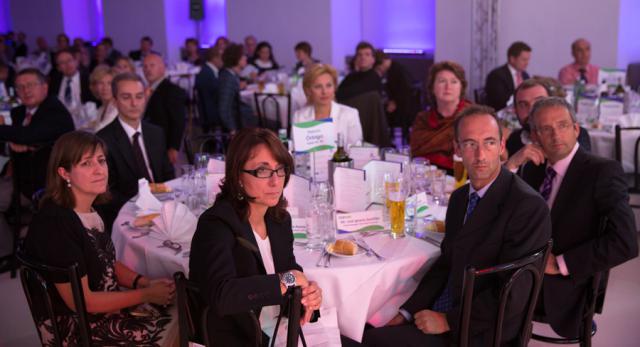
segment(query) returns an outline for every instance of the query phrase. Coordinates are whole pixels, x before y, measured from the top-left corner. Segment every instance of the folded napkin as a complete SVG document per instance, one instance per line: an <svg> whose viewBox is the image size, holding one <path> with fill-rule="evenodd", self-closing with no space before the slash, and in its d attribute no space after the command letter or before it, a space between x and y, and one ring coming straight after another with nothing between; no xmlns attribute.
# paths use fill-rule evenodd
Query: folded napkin
<svg viewBox="0 0 640 347"><path fill-rule="evenodd" d="M158 231L163 235L163 237L173 242L180 243L186 243L191 241L197 225L197 218L184 204L174 201L167 201L162 205L160 217L155 219L154 222L158 227Z"/></svg>
<svg viewBox="0 0 640 347"><path fill-rule="evenodd" d="M147 215L153 213L159 213L162 207L162 204L151 192L148 181L144 178L140 178L138 182L138 196L134 204L138 207L137 216Z"/></svg>

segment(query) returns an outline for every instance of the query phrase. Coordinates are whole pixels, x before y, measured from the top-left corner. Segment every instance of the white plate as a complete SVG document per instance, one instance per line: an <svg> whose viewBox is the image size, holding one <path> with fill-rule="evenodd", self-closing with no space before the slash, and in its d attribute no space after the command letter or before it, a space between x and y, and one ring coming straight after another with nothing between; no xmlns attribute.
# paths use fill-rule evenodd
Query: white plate
<svg viewBox="0 0 640 347"><path fill-rule="evenodd" d="M352 255L347 255L334 252L332 251L334 243L330 243L325 246L325 250L330 254L337 257L344 258L348 258L355 257L366 253L365 252L360 246L357 246L357 250L356 254Z"/></svg>

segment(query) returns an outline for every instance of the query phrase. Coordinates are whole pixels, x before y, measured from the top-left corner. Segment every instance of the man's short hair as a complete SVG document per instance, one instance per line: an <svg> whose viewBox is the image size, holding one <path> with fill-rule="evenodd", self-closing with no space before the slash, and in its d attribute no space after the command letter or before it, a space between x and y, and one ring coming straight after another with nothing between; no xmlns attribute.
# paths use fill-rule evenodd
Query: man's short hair
<svg viewBox="0 0 640 347"><path fill-rule="evenodd" d="M55 58L56 62L58 58L61 54L66 53L71 55L73 59L76 59L76 55L77 51L74 47L69 47L62 49L57 52L56 51Z"/></svg>
<svg viewBox="0 0 640 347"><path fill-rule="evenodd" d="M124 81L139 82L143 87L144 89L144 81L138 74L127 72L116 75L113 79L111 85L112 89L113 97L117 97L118 87L119 83Z"/></svg>
<svg viewBox="0 0 640 347"><path fill-rule="evenodd" d="M313 55L312 54L312 48L310 44L306 41L302 41L302 42L297 43L294 48L294 51L302 51L309 56Z"/></svg>
<svg viewBox="0 0 640 347"><path fill-rule="evenodd" d="M47 83L47 78L39 69L35 68L24 68L17 73L16 78L16 79L20 76L29 74L34 75L35 75L40 83Z"/></svg>
<svg viewBox="0 0 640 347"><path fill-rule="evenodd" d="M580 43L582 41L586 42L589 46L591 45L589 41L583 38L579 38L572 42L571 47L571 51L574 52L577 48L578 43Z"/></svg>
<svg viewBox="0 0 640 347"><path fill-rule="evenodd" d="M528 122L532 130L536 130L535 119L542 111L547 109L557 107L561 108L566 109L570 116L573 124L577 123L575 112L573 108L564 98L552 96L547 98L541 99L535 102L531 110L528 118Z"/></svg>
<svg viewBox="0 0 640 347"><path fill-rule="evenodd" d="M512 43L508 49L507 54L508 57L518 57L523 51L527 52L531 52L532 51L531 47L524 42L520 41L515 41L517 42Z"/></svg>
<svg viewBox="0 0 640 347"><path fill-rule="evenodd" d="M206 61L210 62L211 61L215 58L218 58L222 56L221 50L217 47L213 46L209 48L208 48L205 53L205 57Z"/></svg>
<svg viewBox="0 0 640 347"><path fill-rule="evenodd" d="M358 43L356 47L356 55L357 53L357 52L363 49L370 49L373 55L374 52L375 54L375 49L373 45L370 43L366 41L362 41Z"/></svg>
<svg viewBox="0 0 640 347"><path fill-rule="evenodd" d="M145 36L141 38L141 42L144 41L146 41L152 44L153 44L153 41L151 37L149 36Z"/></svg>
<svg viewBox="0 0 640 347"><path fill-rule="evenodd" d="M544 88L547 94L547 96L551 96L552 94L550 88L550 87L544 80L537 78L531 78L522 82L516 89L514 93L514 101L517 101L517 96L520 91L526 90L539 86Z"/></svg>
<svg viewBox="0 0 640 347"><path fill-rule="evenodd" d="M113 42L112 38L107 36L108 37L104 37L101 41L101 43L106 44L111 47L113 47Z"/></svg>
<svg viewBox="0 0 640 347"><path fill-rule="evenodd" d="M494 109L488 106L482 105L471 105L462 110L457 117L454 123L454 137L455 141L458 141L459 131L460 125L464 119L474 116L485 115L489 115L495 120L498 127L499 135L499 140L503 139L502 138L502 128L498 119L496 113Z"/></svg>
<svg viewBox="0 0 640 347"><path fill-rule="evenodd" d="M230 44L224 51L222 57L224 67L230 68L237 65L244 54L244 49L243 45L237 44Z"/></svg>

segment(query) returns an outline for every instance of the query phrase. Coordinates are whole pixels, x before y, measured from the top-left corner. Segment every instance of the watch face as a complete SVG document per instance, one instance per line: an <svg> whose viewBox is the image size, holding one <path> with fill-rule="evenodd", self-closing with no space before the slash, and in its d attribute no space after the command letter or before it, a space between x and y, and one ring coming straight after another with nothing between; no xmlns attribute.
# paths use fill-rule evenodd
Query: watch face
<svg viewBox="0 0 640 347"><path fill-rule="evenodd" d="M295 285L295 276L290 272L288 272L284 274L282 278L285 285L289 287Z"/></svg>

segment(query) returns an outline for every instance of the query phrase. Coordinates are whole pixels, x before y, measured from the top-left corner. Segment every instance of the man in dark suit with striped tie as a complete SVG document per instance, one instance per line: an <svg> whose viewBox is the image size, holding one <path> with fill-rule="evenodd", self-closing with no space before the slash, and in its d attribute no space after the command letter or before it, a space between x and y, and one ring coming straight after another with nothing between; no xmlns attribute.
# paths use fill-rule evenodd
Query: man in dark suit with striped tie
<svg viewBox="0 0 640 347"><path fill-rule="evenodd" d="M174 170L169 161L164 133L160 127L142 120L147 99L142 79L138 75L130 73L124 73L115 77L112 83L112 88L119 116L111 123L97 133L105 142L108 148L107 155L109 170L109 190L112 195L112 201L105 211L108 215L107 223L113 220L124 203L138 193L138 182L139 178L145 178L150 182L162 182L175 178Z"/></svg>
<svg viewBox="0 0 640 347"><path fill-rule="evenodd" d="M0 178L0 258L13 250L12 234L5 220L3 212L7 211L14 198L13 204L21 203L25 205L35 192L45 187L46 169L53 143L63 134L74 130L73 122L69 113L62 103L54 97L47 97L48 89L46 78L38 69L28 68L20 71L17 75L15 83L16 91L23 104L11 110L11 125L5 124L4 118L0 117L0 142L7 142L10 153L12 170L6 170L8 175ZM0 260L0 271L4 264ZM14 193L14 185L18 191Z"/></svg>
<svg viewBox="0 0 640 347"><path fill-rule="evenodd" d="M401 306L398 314L385 327L365 331L364 343L371 346L447 346L455 343L458 335L462 292L462 283L465 267L471 265L477 268L484 268L516 260L544 246L550 237L551 228L548 208L542 198L521 179L505 169L501 168L500 156L505 149L505 142L493 109L482 106L471 106L461 113L455 124L455 151L462 158L471 182L452 193L445 221L445 237L441 246L441 255L426 274L411 297ZM485 346L490 344L493 334L500 282L493 279L479 279L476 283L471 315L470 340L472 345ZM522 321L531 283L524 281L515 283L504 321L502 343L515 342L522 328Z"/></svg>
<svg viewBox="0 0 640 347"><path fill-rule="evenodd" d="M562 98L553 97L536 101L529 116L532 138L540 147L545 159L539 166L529 161L522 170L522 178L542 195L551 210L553 248L547 264L539 305L554 331L561 336L570 337L578 336L585 304L586 292L595 273L606 271L638 255L637 237L634 216L629 204L629 198L622 168L618 162L593 155L583 149L577 140L580 132L572 106Z"/></svg>

